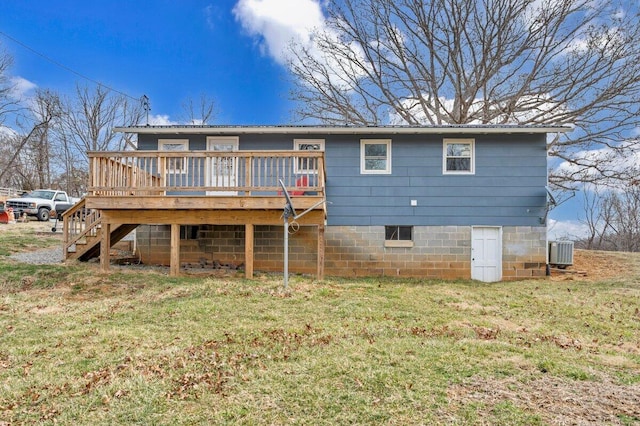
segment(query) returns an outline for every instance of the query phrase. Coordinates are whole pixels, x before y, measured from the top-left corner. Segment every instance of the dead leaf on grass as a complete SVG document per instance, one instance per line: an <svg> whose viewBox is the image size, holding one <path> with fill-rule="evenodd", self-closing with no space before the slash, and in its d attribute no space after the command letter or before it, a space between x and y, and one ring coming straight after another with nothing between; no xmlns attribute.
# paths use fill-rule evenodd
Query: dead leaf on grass
<svg viewBox="0 0 640 426"><path fill-rule="evenodd" d="M487 327L477 326L472 326L473 329L479 339L486 340L495 340L500 331L499 327L495 329Z"/></svg>
<svg viewBox="0 0 640 426"><path fill-rule="evenodd" d="M105 369L89 372L84 375L84 378L86 381L84 388L84 394L88 393L95 387L99 385L103 385L111 382L112 374L109 369L105 368Z"/></svg>

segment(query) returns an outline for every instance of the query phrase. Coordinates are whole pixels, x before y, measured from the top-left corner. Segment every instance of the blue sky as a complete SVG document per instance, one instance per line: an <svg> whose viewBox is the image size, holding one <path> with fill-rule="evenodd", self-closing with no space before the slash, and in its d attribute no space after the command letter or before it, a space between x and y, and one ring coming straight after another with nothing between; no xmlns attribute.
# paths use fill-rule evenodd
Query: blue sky
<svg viewBox="0 0 640 426"><path fill-rule="evenodd" d="M286 69L266 54L260 43L243 28L241 17L233 14L238 0L197 1L193 0L124 1L120 0L100 1L40 0L16 1L2 0L0 10L0 31L76 72L136 98L146 95L151 99L152 114L176 120L181 111L181 103L190 98L198 99L203 92L215 100L219 111L216 122L236 124L278 124L291 122ZM4 36L0 35L0 44L14 59L12 74L40 87L70 94L77 81L91 84L71 72L48 61Z"/></svg>
<svg viewBox="0 0 640 426"><path fill-rule="evenodd" d="M63 94L71 94L78 82L92 86L93 82L82 79L77 73L137 99L144 95L150 98L152 124L177 124L182 112L181 104L189 98L198 99L203 93L215 100L217 111L215 122L219 124L290 124L292 104L288 99L289 83L282 52L293 36L303 41L311 28L322 24L322 14L317 0L143 0L137 1L111 0L76 1L68 0L0 0L0 32L0 46L15 59L11 74L27 96L36 87L54 90ZM554 234L578 233L578 199L574 200L551 212L551 229ZM43 55L64 66L51 63Z"/></svg>

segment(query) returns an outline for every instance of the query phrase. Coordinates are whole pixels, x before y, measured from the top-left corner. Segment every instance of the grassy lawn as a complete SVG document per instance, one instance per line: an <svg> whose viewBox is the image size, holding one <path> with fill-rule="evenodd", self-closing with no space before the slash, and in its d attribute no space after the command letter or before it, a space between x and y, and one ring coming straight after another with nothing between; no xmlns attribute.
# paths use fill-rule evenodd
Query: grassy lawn
<svg viewBox="0 0 640 426"><path fill-rule="evenodd" d="M27 233L0 232L0 425L27 424L303 424L640 424L640 256L628 256L628 266L619 278L600 281L582 279L525 281L489 284L473 282L378 279L330 279L315 283L311 277L291 277L289 293L283 293L281 276L259 275L252 281L236 277L169 277L158 271L130 269L100 275L96 264L33 266L14 262L5 255L28 248L37 236Z"/></svg>

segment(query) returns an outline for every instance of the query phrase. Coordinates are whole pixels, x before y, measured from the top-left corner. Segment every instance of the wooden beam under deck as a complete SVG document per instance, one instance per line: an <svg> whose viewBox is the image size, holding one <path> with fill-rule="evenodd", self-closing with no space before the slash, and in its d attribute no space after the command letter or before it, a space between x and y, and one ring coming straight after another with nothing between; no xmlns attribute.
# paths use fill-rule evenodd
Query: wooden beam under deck
<svg viewBox="0 0 640 426"><path fill-rule="evenodd" d="M147 224L151 225L164 224L197 225L209 224L214 225L231 225L242 224L265 225L282 225L282 210L259 211L237 210L144 210L137 211L124 210L102 210L102 221L114 224ZM324 224L325 216L323 210L313 210L296 221L301 225L315 225Z"/></svg>
<svg viewBox="0 0 640 426"><path fill-rule="evenodd" d="M283 226L282 210L204 210L200 209L184 210L179 209L169 210L154 210L144 209L140 210L124 209L117 210L102 210L101 214L103 230L101 247L100 256L102 270L106 272L109 268L110 230L120 225L127 224L171 225L170 276L179 276L180 260L180 225L245 225L245 278L253 278L254 250L254 225L272 225ZM317 226L318 232L318 246L317 279L322 280L324 276L324 229L325 213L324 208L320 206L301 217L296 221L302 226ZM303 208L297 207L301 212Z"/></svg>
<svg viewBox="0 0 640 426"><path fill-rule="evenodd" d="M275 196L169 196L164 195L158 196L147 196L132 195L128 196L86 196L86 207L90 209L107 210L193 210L240 210L244 209L251 210L278 210L282 213L285 203L283 195ZM313 206L324 198L320 196L305 196L293 197L296 210L303 211Z"/></svg>
<svg viewBox="0 0 640 426"><path fill-rule="evenodd" d="M254 242L254 224L246 224L245 227L245 278L249 279L253 278Z"/></svg>
<svg viewBox="0 0 640 426"><path fill-rule="evenodd" d="M324 279L324 274L325 252L325 228L324 224L319 224L317 228L317 278L320 282Z"/></svg>
<svg viewBox="0 0 640 426"><path fill-rule="evenodd" d="M111 236L111 224L107 223L103 223L102 228L101 240L100 251L100 263L102 272L106 272L109 270L110 260Z"/></svg>
<svg viewBox="0 0 640 426"><path fill-rule="evenodd" d="M170 252L170 276L179 276L180 260L180 225L175 223L171 225Z"/></svg>

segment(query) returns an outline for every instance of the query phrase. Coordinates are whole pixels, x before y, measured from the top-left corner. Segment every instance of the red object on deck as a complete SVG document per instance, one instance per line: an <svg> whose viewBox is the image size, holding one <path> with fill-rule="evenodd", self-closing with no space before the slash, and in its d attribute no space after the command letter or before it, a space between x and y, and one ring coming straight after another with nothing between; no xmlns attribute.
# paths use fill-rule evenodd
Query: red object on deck
<svg viewBox="0 0 640 426"><path fill-rule="evenodd" d="M307 187L308 185L308 177L306 176L302 176L297 179L295 183L296 187ZM295 196L305 195L305 191L299 191L301 190L295 191L295 190L290 192L290 195Z"/></svg>
<svg viewBox="0 0 640 426"><path fill-rule="evenodd" d="M298 178L297 177L295 184L296 187L307 187L309 186L308 181L308 176L302 176ZM298 196L305 195L305 191L303 190L291 190L293 191L289 191L289 195L292 196ZM278 195L282 195L282 191L278 191Z"/></svg>

